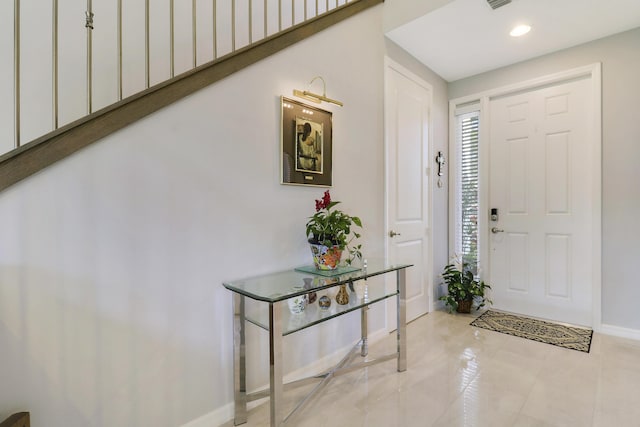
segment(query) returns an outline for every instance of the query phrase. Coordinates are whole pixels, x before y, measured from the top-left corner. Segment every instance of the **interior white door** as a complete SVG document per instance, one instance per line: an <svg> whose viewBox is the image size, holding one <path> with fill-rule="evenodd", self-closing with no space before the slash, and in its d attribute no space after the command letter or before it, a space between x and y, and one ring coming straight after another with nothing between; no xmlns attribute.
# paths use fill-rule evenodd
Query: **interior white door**
<svg viewBox="0 0 640 427"><path fill-rule="evenodd" d="M386 156L387 168L386 199L387 223L387 256L393 262L413 263L414 267L407 269L407 322L428 312L431 297L430 274L431 269L429 260L431 256L430 233L430 193L428 176L429 140L429 118L431 102L431 89L427 84L394 63L388 61L385 76L386 85L385 106ZM387 305L388 320L387 324L395 326L396 307L394 301ZM395 287L395 280L390 280L386 286Z"/></svg>
<svg viewBox="0 0 640 427"><path fill-rule="evenodd" d="M596 139L592 131L593 103L590 78L586 78L523 93L490 100L490 170L489 207L498 209L498 221L489 221L490 282L494 307L512 312L586 326L592 326L593 272L593 218L594 194L591 175Z"/></svg>

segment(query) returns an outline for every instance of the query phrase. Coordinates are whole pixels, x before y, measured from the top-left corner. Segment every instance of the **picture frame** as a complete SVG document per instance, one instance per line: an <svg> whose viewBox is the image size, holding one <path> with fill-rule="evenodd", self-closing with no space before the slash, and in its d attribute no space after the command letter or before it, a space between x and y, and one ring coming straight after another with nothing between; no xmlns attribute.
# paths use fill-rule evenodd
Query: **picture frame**
<svg viewBox="0 0 640 427"><path fill-rule="evenodd" d="M281 184L332 187L332 113L328 111L315 107L281 96L281 116L282 120L281 133Z"/></svg>

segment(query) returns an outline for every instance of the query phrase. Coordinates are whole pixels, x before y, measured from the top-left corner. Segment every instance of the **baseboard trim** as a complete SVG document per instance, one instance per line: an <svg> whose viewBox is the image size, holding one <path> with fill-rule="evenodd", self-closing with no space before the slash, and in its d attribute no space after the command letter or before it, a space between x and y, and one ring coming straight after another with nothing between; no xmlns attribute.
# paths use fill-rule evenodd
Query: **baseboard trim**
<svg viewBox="0 0 640 427"><path fill-rule="evenodd" d="M640 341L640 330L627 328L622 327L613 325L602 324L597 332L607 335L636 340Z"/></svg>
<svg viewBox="0 0 640 427"><path fill-rule="evenodd" d="M320 372L333 368L356 343L353 343L338 350L310 364L288 374L284 376L284 381L288 382L309 376L309 372ZM180 427L207 427L218 426L226 423L233 419L234 413L234 403L231 402L183 425ZM369 335L369 345L373 344L385 338L388 334L383 328ZM267 398L248 403L248 409L251 409L266 401ZM268 387L267 383L258 389Z"/></svg>

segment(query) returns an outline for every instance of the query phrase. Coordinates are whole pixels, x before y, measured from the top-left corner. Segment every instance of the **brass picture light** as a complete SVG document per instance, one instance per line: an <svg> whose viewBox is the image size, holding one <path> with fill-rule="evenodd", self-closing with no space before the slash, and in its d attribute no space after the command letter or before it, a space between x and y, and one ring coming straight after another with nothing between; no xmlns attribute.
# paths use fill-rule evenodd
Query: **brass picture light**
<svg viewBox="0 0 640 427"><path fill-rule="evenodd" d="M293 92L294 96L302 98L319 104L324 101L335 104L342 107L344 105L342 102L326 97L326 83L324 79L320 76L315 76L310 82L307 89L317 80L321 80L323 87L323 94L321 95L312 92L308 90L301 91L294 88Z"/></svg>

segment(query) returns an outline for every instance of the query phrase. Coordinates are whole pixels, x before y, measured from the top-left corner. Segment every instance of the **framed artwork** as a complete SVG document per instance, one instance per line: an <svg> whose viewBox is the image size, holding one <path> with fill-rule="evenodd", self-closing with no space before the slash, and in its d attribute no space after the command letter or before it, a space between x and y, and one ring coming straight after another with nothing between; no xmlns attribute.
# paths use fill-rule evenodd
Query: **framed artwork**
<svg viewBox="0 0 640 427"><path fill-rule="evenodd" d="M281 97L282 120L281 137L282 164L281 173L281 184L308 185L330 187L332 183L332 113L285 97Z"/></svg>

